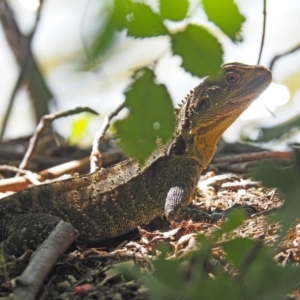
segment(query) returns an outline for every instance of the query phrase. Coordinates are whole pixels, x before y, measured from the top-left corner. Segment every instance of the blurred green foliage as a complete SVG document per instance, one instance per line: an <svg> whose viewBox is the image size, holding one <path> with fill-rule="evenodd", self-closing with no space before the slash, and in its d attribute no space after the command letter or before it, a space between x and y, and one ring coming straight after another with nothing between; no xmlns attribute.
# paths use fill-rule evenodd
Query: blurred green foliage
<svg viewBox="0 0 300 300"><path fill-rule="evenodd" d="M279 221L282 225L282 234L285 234L290 227L295 221L295 219L300 217L299 203L300 187L300 183L299 160L296 159L295 165L294 167L284 168L277 167L276 165L270 163L266 163L262 164L260 168L257 169L254 175L257 179L263 182L264 186L269 187L275 187L279 189L284 196L285 200L286 200L283 207L272 219L274 221ZM295 152L295 156L299 156L296 150Z"/></svg>
<svg viewBox="0 0 300 300"><path fill-rule="evenodd" d="M222 234L227 233L241 225L241 212L235 212L229 219L223 228L216 231L213 237L208 239L202 235L197 237L199 246L199 250L192 251L182 258L178 259L167 259L167 249L160 247L157 249L161 251L160 256L152 262L154 272L149 275L142 272L135 268L127 267L120 269L124 274L132 276L149 288L150 299L187 299L191 300L195 299L204 299L217 300L222 299L235 300L239 299L276 300L281 300L296 287L299 282L300 271L299 267L287 265L284 268L278 265L273 259L274 253L274 249L265 245L261 242L245 238L237 238L226 241L219 245L224 251L226 255L223 264L213 259L212 254L212 249Z"/></svg>
<svg viewBox="0 0 300 300"><path fill-rule="evenodd" d="M295 151L295 165L290 168L282 168L267 164L261 165L254 175L256 179L261 180L263 185L269 187L277 187L283 195L285 200L284 207L269 216L269 222L279 221L282 225L280 235L273 245L265 246L263 242L241 237L225 240L220 243L219 239L225 234L239 227L243 222L243 216L241 211L234 212L223 226L214 232L213 236L208 238L203 235L197 237L199 250L192 251L185 256L175 260L167 259L167 248L157 247L161 252L160 256L152 262L153 273L149 275L133 268L123 268L122 272L129 274L142 282L148 288L151 299L208 299L212 300L227 299L233 300L237 299L278 300L284 299L295 289L299 288L300 276L300 267L287 262L283 267L273 260L274 255L280 251L280 244L288 230L300 215L299 206L300 184L300 156L299 151ZM223 259L216 261L212 255L212 249L216 247L216 241L226 254Z"/></svg>
<svg viewBox="0 0 300 300"><path fill-rule="evenodd" d="M217 37L208 29L203 26L190 23L194 10L203 8L198 1L196 7L191 8L189 0L158 0L158 8L151 7L146 1L116 0L106 8L106 21L96 36L88 54L88 64L94 64L108 51L113 47L113 42L118 31L125 31L127 36L135 38L154 38L160 36L167 36L170 41L170 52L181 57L182 61L181 66L188 72L195 76L201 77L208 76L217 76L223 61L223 49ZM169 102L171 98L165 88L162 96L162 85L156 84L155 73L153 70L153 78L143 83L139 77L133 80L139 80L138 84L132 83L129 92L125 92L126 100L126 105L130 105L130 113L124 122L116 123L117 134L126 152L142 163L154 150L157 145L153 142L155 135L165 141L171 137L173 129L169 130L169 124L174 124L174 117L172 112L172 107ZM222 1L212 1L218 3L213 10L210 1L204 1L203 6L210 20L224 32L232 41L236 41L245 19L241 14L233 0L226 0L225 9ZM161 125L160 130L153 131L153 125L144 123L146 114L152 114L148 121L155 119L155 123ZM169 23L165 21L183 22L177 31L168 29ZM147 89L147 94L141 95ZM135 146L139 150L132 150ZM145 117L137 116L138 113ZM148 88L144 84L149 84Z"/></svg>
<svg viewBox="0 0 300 300"><path fill-rule="evenodd" d="M231 38L232 41L236 41L240 39L240 35L241 25L245 21L245 17L240 13L237 5L231 0L202 0L203 6L206 13L210 21L211 21L221 29L227 36Z"/></svg>
<svg viewBox="0 0 300 300"><path fill-rule="evenodd" d="M300 115L298 115L293 118L279 124L275 126L269 127L264 127L260 128L259 141L260 142L268 142L272 140L275 140L284 139L295 132L297 133L299 132L300 124Z"/></svg>
<svg viewBox="0 0 300 300"><path fill-rule="evenodd" d="M160 12L162 19L166 20L167 19L174 21L179 21L183 20L186 16L188 12L189 6L189 1L187 0L180 0L176 1L172 0L160 0Z"/></svg>
<svg viewBox="0 0 300 300"><path fill-rule="evenodd" d="M202 235L198 237L199 248L179 260L167 260L167 250L159 249L162 253L153 263L154 272L150 276L136 269L123 268L122 271L139 280L148 287L151 299L262 299L282 299L299 283L300 269L290 265L281 267L272 259L280 238L273 247L267 247L260 242L247 239L237 238L222 243L222 247L226 254L226 260L235 272L228 274L221 265L213 264L211 250L221 236L240 226L244 218L236 211L223 226L215 232L213 237L208 239ZM169 37L171 53L181 57L184 70L195 76L216 76L223 61L223 48L215 34L205 27L190 23L195 8L191 9L189 0L159 0L155 9L143 1L123 0L115 0L108 10L106 21L91 47L88 59L94 62L113 47L113 41L118 31L124 30L127 36L135 38L155 38L159 36ZM126 99L125 103L129 111L128 116L115 124L122 146L132 156L143 162L156 146L155 140L158 136L165 142L171 135L174 128L174 118L171 99L165 86L156 82L155 72L148 66L136 72L130 87L125 93ZM286 199L284 207L272 220L280 220L283 225L282 233L286 232L299 214L297 202L300 191L299 172L295 169L280 170L272 166L263 166L256 175L266 186L279 187ZM239 11L238 7L233 0L199 0L196 5L203 8L209 20L216 26L234 43L242 40L241 30L245 18ZM176 31L168 29L169 21L181 22Z"/></svg>

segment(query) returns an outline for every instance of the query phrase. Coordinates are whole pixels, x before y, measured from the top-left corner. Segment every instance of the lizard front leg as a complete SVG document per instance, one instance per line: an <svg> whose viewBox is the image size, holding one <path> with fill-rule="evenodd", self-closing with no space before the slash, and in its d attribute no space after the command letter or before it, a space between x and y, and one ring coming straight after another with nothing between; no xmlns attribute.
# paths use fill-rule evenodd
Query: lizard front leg
<svg viewBox="0 0 300 300"><path fill-rule="evenodd" d="M165 214L168 221L172 221L179 222L186 220L201 221L207 220L215 223L219 219L228 217L231 213L237 210L241 210L248 216L256 212L256 209L252 206L243 206L236 204L230 208L224 211L214 212L210 214L192 207L187 206L189 201L190 195L183 187L179 186L174 187L170 188L166 198L165 207Z"/></svg>
<svg viewBox="0 0 300 300"><path fill-rule="evenodd" d="M209 220L211 219L209 214L205 212L199 210L195 208L191 208L187 206L189 201L190 195L182 186L175 186L170 188L166 198L165 207L165 214L168 221L172 221L179 222L186 220L193 219L191 220L198 221Z"/></svg>

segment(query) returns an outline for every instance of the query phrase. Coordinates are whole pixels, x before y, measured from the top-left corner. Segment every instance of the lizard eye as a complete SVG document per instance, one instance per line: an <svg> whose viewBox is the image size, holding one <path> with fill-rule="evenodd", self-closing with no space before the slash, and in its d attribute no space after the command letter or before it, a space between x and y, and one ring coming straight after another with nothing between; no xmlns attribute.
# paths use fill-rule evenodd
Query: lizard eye
<svg viewBox="0 0 300 300"><path fill-rule="evenodd" d="M240 75L234 72L229 72L225 74L225 79L227 83L232 84L236 84L240 79Z"/></svg>

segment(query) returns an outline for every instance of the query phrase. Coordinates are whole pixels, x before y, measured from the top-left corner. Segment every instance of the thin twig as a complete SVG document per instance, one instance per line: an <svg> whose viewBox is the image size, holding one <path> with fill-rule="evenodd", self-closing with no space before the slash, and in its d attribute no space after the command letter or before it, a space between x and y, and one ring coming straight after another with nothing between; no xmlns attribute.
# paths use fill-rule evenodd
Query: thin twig
<svg viewBox="0 0 300 300"><path fill-rule="evenodd" d="M77 107L77 108L66 111L57 112L55 113L46 115L42 117L34 133L29 142L28 148L21 163L20 162L19 168L22 169L26 168L33 154L35 148L37 144L38 139L45 127L50 124L56 119L76 114L83 112L89 112L94 114L98 114L98 113L91 109L87 107Z"/></svg>
<svg viewBox="0 0 300 300"><path fill-rule="evenodd" d="M41 180L40 182L36 177L36 174L32 172L28 171L27 171L25 175L26 178L30 181L32 185L39 185L41 184Z"/></svg>
<svg viewBox="0 0 300 300"><path fill-rule="evenodd" d="M235 191L242 189L248 189L254 187L256 188L257 187L261 186L261 182L255 181L242 181L240 182L226 182L221 185L221 188L224 189L228 190Z"/></svg>
<svg viewBox="0 0 300 300"><path fill-rule="evenodd" d="M0 171L6 171L10 172L19 173L23 175L24 175L28 172L27 171L13 166L5 165L0 165Z"/></svg>
<svg viewBox="0 0 300 300"><path fill-rule="evenodd" d="M81 172L85 171L89 169L89 156L83 159L70 161L44 170L34 175L36 179L42 182L48 179L52 179L56 178L65 174L72 174L76 172ZM0 180L0 192L13 191L19 191L25 189L31 183L26 176L19 176ZM106 152L102 154L103 166L108 166L115 163L125 159L124 155L120 149L114 149Z"/></svg>
<svg viewBox="0 0 300 300"><path fill-rule="evenodd" d="M264 151L262 152L248 153L237 155L231 155L219 157L214 158L212 162L214 166L218 166L219 163L233 164L246 162L259 160L266 159L273 159L288 160L293 158L293 151Z"/></svg>
<svg viewBox="0 0 300 300"><path fill-rule="evenodd" d="M105 117L104 121L102 126L98 132L96 132L93 142L92 151L90 157L90 173L92 173L96 171L101 167L102 163L101 158L101 154L99 150L99 146L103 139L106 132L109 127L111 119L114 117L124 108L125 104L123 103L122 103L109 115Z"/></svg>
<svg viewBox="0 0 300 300"><path fill-rule="evenodd" d="M71 159L65 156L63 157L52 156L48 156L44 154L40 154L34 153L32 157L31 161L36 163L40 165L50 165L48 166L58 165L66 162L70 160ZM24 153L20 152L14 148L17 148L11 145L5 145L0 143L0 155L1 161L5 162L5 159L20 161L24 158Z"/></svg>
<svg viewBox="0 0 300 300"><path fill-rule="evenodd" d="M270 64L269 69L272 70L275 62L279 59L294 52L295 52L300 49L300 44L296 45L295 47L288 51L282 54L278 55L275 56L272 60Z"/></svg>
<svg viewBox="0 0 300 300"><path fill-rule="evenodd" d="M265 39L266 23L266 15L267 17L266 8L266 4L267 0L263 0L263 17L264 15L263 22L263 29L261 43L259 55L257 64L259 65L260 63L261 58L264 44Z"/></svg>
<svg viewBox="0 0 300 300"><path fill-rule="evenodd" d="M276 116L274 112L273 112L263 103L264 108L269 112L272 117L276 118Z"/></svg>

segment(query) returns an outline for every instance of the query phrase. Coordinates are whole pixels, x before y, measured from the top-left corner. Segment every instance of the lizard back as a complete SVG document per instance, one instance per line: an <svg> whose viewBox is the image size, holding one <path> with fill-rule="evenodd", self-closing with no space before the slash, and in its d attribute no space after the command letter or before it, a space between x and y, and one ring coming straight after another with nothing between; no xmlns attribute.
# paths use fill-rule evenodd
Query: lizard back
<svg viewBox="0 0 300 300"><path fill-rule="evenodd" d="M0 221L6 223L17 214L22 214L38 212L52 215L72 224L80 233L79 241L83 243L97 242L121 235L134 229L139 225L147 222L164 213L165 201L168 190L175 182L188 182L187 190L194 190L202 169L198 162L193 159L160 155L152 159L150 164L141 169L137 163L130 159L121 162L111 167L99 171L93 174L85 175L32 187L7 197L0 201ZM189 173L185 172L188 167Z"/></svg>

